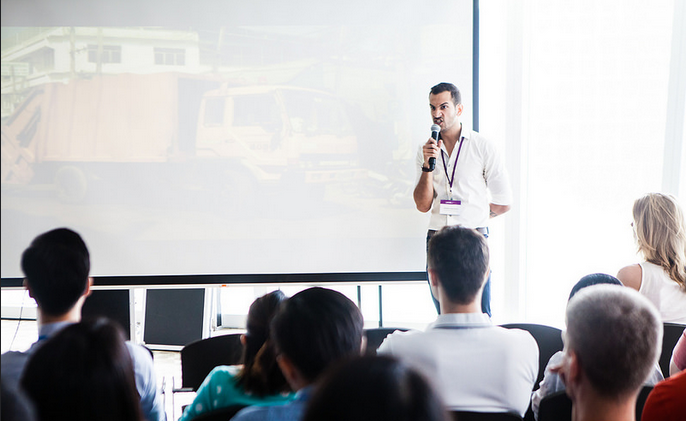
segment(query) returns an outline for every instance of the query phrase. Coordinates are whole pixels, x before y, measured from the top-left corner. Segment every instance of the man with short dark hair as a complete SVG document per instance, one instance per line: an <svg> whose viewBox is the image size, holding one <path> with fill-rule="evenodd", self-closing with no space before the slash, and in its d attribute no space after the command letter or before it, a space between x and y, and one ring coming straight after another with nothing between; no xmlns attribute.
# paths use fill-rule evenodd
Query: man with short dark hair
<svg viewBox="0 0 686 421"><path fill-rule="evenodd" d="M566 391L572 401L572 421L597 420L635 421L636 402L639 391L659 358L662 338L661 318L657 310L646 298L636 291L626 287L614 285L596 285L582 289L569 301L566 312L567 328L564 338L564 353L561 365L555 369L565 383Z"/></svg>
<svg viewBox="0 0 686 421"><path fill-rule="evenodd" d="M90 267L89 252L85 243L78 233L66 228L59 228L42 234L35 238L22 255L21 264L25 277L25 286L30 296L36 300L39 331L39 340L26 352L8 352L2 355L2 364L1 373L2 379L12 385L17 385L27 361L43 342L65 327L81 320L81 309L90 291L93 279L89 277ZM166 420L166 414L158 392L152 357L145 348L126 342L134 364L136 379L136 386L141 399L142 410L147 420L152 421Z"/></svg>
<svg viewBox="0 0 686 421"><path fill-rule="evenodd" d="M530 395L538 375L538 347L536 341L528 332L517 329L507 329L493 325L489 316L480 310L481 295L489 270L489 251L484 236L472 229L452 225L439 230L429 242L428 261L428 270L431 287L441 306L441 312L436 321L423 332L395 332L387 337L377 351L381 354L391 354L412 365L429 378L442 396L447 407L452 410L483 412L512 412L523 416L528 407Z"/></svg>
<svg viewBox="0 0 686 421"><path fill-rule="evenodd" d="M231 421L297 421L302 418L306 404L311 394L312 385L329 366L343 358L361 354L363 341L363 317L356 305L341 293L323 288L309 288L291 297L284 303L272 322L272 335L278 354L277 361L285 377L293 389L297 391L296 399L288 404L263 407L251 407L241 410Z"/></svg>
<svg viewBox="0 0 686 421"><path fill-rule="evenodd" d="M507 212L511 208L512 196L508 175L500 154L493 143L483 136L467 127L460 120L463 110L461 95L457 87L450 83L439 83L430 89L429 102L432 120L440 129L437 140L431 137L419 148L416 160L417 178L413 196L417 209L422 212L432 212L427 235L427 242L441 227L458 225L476 229L487 237L489 219ZM490 276L485 285L481 305L482 311L490 315ZM437 311L441 312L437 298L433 296Z"/></svg>

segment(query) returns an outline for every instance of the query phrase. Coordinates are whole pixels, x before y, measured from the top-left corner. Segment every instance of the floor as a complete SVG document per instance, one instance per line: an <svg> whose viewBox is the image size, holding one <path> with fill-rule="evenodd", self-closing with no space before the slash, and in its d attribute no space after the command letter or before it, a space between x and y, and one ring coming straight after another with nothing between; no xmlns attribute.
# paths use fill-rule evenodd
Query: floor
<svg viewBox="0 0 686 421"><path fill-rule="evenodd" d="M182 406L191 403L194 396L194 392L172 393L172 389L181 385L181 364L179 351L167 351L153 350L155 367L157 375L158 385L163 394L168 421L174 421L180 417ZM35 320L8 320L2 319L1 327L2 353L10 350L17 351L23 351L29 348L31 344L37 340L37 325ZM218 334L235 333L234 329L224 331L217 331L213 336Z"/></svg>

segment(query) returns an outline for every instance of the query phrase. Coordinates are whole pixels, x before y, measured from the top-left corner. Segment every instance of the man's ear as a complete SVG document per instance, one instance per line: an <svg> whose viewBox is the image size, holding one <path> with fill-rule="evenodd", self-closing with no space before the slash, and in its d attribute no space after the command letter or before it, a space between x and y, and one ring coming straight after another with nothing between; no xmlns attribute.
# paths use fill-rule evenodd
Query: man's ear
<svg viewBox="0 0 686 421"><path fill-rule="evenodd" d="M24 278L23 281L23 287L28 291L29 295L29 297L34 298L31 288L26 278Z"/></svg>
<svg viewBox="0 0 686 421"><path fill-rule="evenodd" d="M86 288L83 295L84 296L86 297L90 295L92 291L91 289L93 285L93 278L89 276Z"/></svg>
<svg viewBox="0 0 686 421"><path fill-rule="evenodd" d="M361 355L364 355L366 351L368 343L367 336L363 334L361 340L361 345L360 350Z"/></svg>
<svg viewBox="0 0 686 421"><path fill-rule="evenodd" d="M241 334L240 337L240 341L243 346L246 346L247 340L247 338L245 334Z"/></svg>
<svg viewBox="0 0 686 421"><path fill-rule="evenodd" d="M568 394L572 399L575 395L576 387L581 381L582 373L580 363L577 354L572 349L564 349L565 354L560 365L551 368L551 372L558 374L565 385Z"/></svg>
<svg viewBox="0 0 686 421"><path fill-rule="evenodd" d="M569 379L572 384L578 384L582 376L582 372L579 360L577 355L574 350L569 350L568 374Z"/></svg>
<svg viewBox="0 0 686 421"><path fill-rule="evenodd" d="M430 269L430 267L427 271L430 285L433 286L437 287L438 285L438 277L434 269Z"/></svg>

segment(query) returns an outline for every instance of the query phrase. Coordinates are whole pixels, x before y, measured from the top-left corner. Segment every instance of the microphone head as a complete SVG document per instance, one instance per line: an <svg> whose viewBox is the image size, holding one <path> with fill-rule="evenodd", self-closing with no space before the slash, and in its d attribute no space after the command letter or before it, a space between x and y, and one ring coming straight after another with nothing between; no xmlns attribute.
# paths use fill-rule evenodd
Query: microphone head
<svg viewBox="0 0 686 421"><path fill-rule="evenodd" d="M431 131L434 132L440 132L440 126L436 124L433 124L431 127Z"/></svg>

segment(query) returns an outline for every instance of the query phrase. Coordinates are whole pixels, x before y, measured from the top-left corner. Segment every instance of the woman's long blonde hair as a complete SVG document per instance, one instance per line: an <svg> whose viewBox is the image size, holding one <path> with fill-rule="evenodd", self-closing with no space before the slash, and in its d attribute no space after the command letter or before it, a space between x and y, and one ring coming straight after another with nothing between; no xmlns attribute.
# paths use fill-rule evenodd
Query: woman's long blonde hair
<svg viewBox="0 0 686 421"><path fill-rule="evenodd" d="M634 201L633 209L634 227L638 249L643 255L646 261L650 262L662 267L674 281L678 283L682 289L686 291L686 224L684 220L684 215L677 201L673 196L659 193L650 193Z"/></svg>

